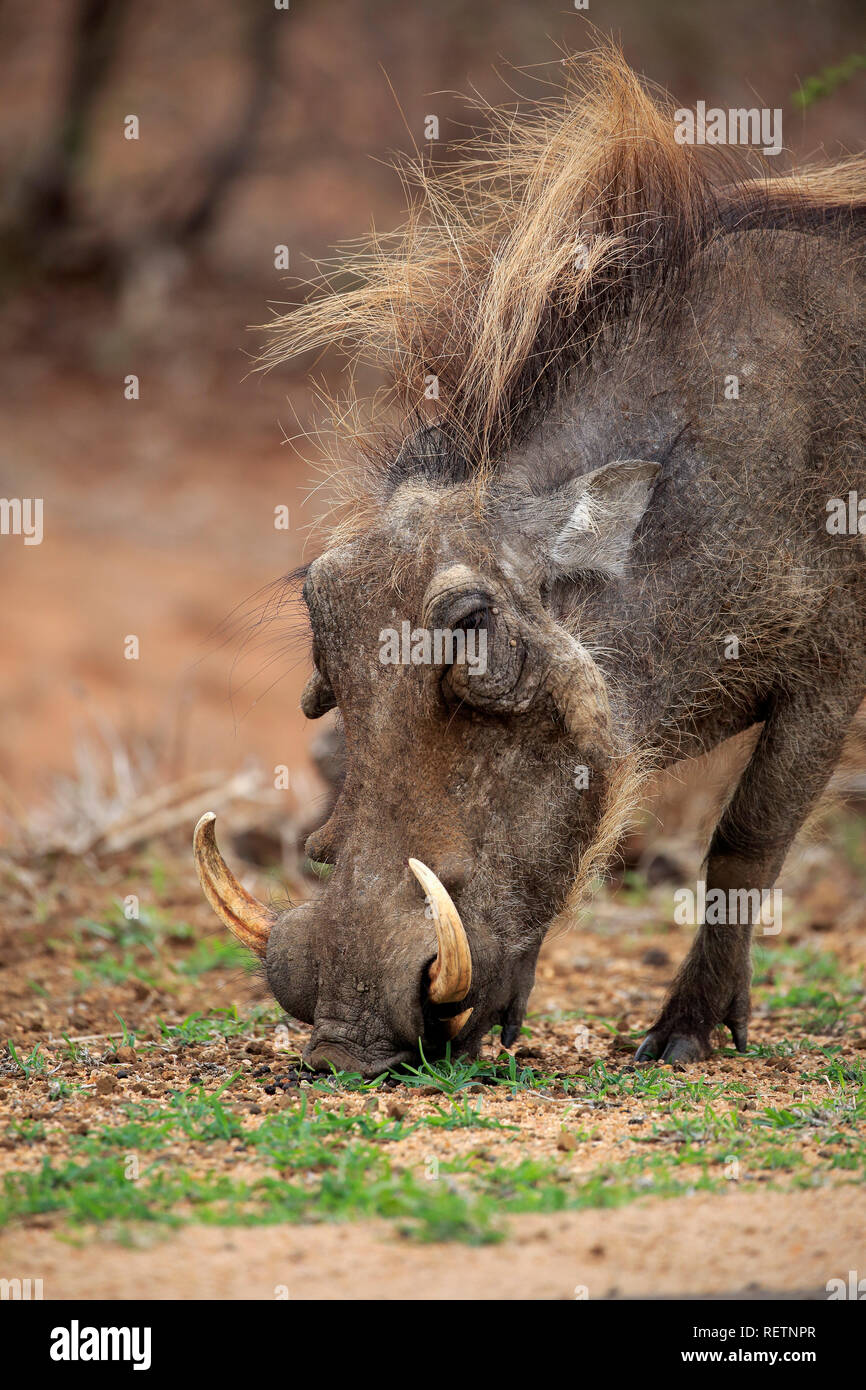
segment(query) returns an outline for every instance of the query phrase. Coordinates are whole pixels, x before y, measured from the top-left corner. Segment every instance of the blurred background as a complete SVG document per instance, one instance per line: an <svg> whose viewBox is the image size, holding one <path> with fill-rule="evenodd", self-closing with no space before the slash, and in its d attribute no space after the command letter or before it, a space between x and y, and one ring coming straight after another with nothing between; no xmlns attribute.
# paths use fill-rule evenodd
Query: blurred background
<svg viewBox="0 0 866 1390"><path fill-rule="evenodd" d="M44 541L31 547L15 536L0 537L0 783L6 835L40 830L39 807L52 806L73 843L84 815L116 821L134 794L169 784L190 790L184 779L234 774L255 757L272 786L274 767L286 767L293 810L317 795L298 698L308 661L280 623L255 626L273 582L315 553L316 446L299 436L317 423L305 362L268 376L248 375L257 339L246 329L304 294L298 283L337 242L400 221L403 195L387 154L423 140L425 115L440 117L439 159L462 133L465 112L456 93L475 90L493 101L511 100L512 66L531 70L519 87L543 94L559 49L589 46L592 26L619 38L631 64L686 103L782 107L786 160L860 150L864 143L866 9L861 0L595 0L580 13L556 0L292 0L284 10L269 0L152 0L146 7L118 0L0 0L0 394L0 496L44 498ZM290 271L274 264L278 246L289 248ZM138 660L125 659L129 636L138 637ZM273 524L279 507L288 508L289 529ZM127 399L129 376L138 377L138 399Z"/></svg>

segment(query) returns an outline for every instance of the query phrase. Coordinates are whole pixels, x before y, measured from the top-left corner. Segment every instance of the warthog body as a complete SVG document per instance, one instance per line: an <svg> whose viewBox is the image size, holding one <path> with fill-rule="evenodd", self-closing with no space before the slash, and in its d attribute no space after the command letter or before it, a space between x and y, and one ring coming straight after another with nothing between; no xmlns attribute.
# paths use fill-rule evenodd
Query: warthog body
<svg viewBox="0 0 866 1390"><path fill-rule="evenodd" d="M374 1074L417 1050L474 1049L497 1022L507 1044L518 1034L547 926L615 845L641 772L707 751L746 728L761 726L753 755L714 832L706 864L707 890L767 890L832 769L866 686L866 539L827 530L828 500L866 494L862 236L866 181L858 163L788 179L714 182L674 138L672 122L615 58L598 59L581 99L544 112L492 153L476 182L454 173L436 203L445 218L411 226L402 244L365 265L366 285L295 312L279 326L272 359L320 342L354 337L391 363L407 410L436 375L439 413L368 464L349 515L304 578L316 666L302 703L312 718L338 705L346 736L346 777L330 819L308 841L309 856L335 865L317 900L258 926L270 985L288 1012L315 1024L307 1059ZM742 922L703 926L639 1057L689 1060L707 1056L716 1027L727 1024L741 1050L747 1035L753 905ZM456 664L382 662L382 633L408 620L418 630L478 628L487 632L484 672ZM471 955L471 983L447 962L451 911ZM448 894L423 893L407 865L410 857L429 867Z"/></svg>

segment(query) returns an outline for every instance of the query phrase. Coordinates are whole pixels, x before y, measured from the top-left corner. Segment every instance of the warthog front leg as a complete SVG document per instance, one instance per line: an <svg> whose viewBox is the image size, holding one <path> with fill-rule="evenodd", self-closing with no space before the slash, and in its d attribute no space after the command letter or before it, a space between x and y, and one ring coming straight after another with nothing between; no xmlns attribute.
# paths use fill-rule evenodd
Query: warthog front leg
<svg viewBox="0 0 866 1390"><path fill-rule="evenodd" d="M637 1051L636 1061L684 1062L706 1059L713 1051L713 1035L716 1027L729 1026L737 1049L744 1052L747 1044L751 977L750 945L754 914L750 912L748 922L722 925L701 924L692 947L678 974L660 1015ZM707 890L761 886L754 879L759 866L716 857L711 851L707 873Z"/></svg>
<svg viewBox="0 0 866 1390"><path fill-rule="evenodd" d="M847 727L864 692L861 672L843 688L787 694L775 701L750 761L714 833L707 860L706 891L721 889L728 904L736 892L737 920L721 925L702 923L659 1017L635 1054L638 1061L684 1062L704 1059L712 1053L714 1030L727 1025L740 1052L747 1046L751 974L750 945L753 927L759 919L761 893L771 889L794 837L834 769Z"/></svg>

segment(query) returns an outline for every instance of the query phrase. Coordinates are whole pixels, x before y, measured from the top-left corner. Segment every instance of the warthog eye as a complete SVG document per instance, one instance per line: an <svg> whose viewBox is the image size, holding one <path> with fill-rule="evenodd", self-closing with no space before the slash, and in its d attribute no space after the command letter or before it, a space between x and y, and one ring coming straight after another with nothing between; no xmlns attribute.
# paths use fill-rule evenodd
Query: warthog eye
<svg viewBox="0 0 866 1390"><path fill-rule="evenodd" d="M503 712L511 708L515 690L520 680L526 658L526 647L515 624L513 632L503 612L496 604L490 603L476 606L455 624L455 629L466 633L465 659L452 663L444 673L442 687L446 700L459 702L490 713Z"/></svg>
<svg viewBox="0 0 866 1390"><path fill-rule="evenodd" d="M489 631L491 624L491 616L489 607L485 606L478 608L457 623L458 628L464 631L478 631L483 629Z"/></svg>

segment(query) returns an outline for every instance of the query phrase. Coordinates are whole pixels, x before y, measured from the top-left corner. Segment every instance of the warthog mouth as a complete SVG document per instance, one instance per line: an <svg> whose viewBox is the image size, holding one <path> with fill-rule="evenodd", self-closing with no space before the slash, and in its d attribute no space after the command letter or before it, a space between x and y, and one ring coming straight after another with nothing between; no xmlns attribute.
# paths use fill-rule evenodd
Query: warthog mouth
<svg viewBox="0 0 866 1390"><path fill-rule="evenodd" d="M314 1071L327 1073L333 1070L359 1073L366 1078L376 1077L384 1072L394 1070L405 1063L414 1061L417 1055L413 1049L405 1049L379 1059L375 1056L365 1055L345 1040L320 1033L317 1027L304 1053L304 1063Z"/></svg>
<svg viewBox="0 0 866 1390"><path fill-rule="evenodd" d="M455 904L435 873L419 860L409 858L407 865L426 895L436 932L437 952L427 971L427 997L430 1005L442 1010L435 1027L444 1043L459 1038L473 1012L473 1008L454 1008L467 999L472 983L472 959L468 938ZM218 849L215 834L215 815L208 811L196 825L193 840L195 861L202 889L212 908L238 941L264 960L276 915L257 901L235 878ZM305 1062L315 1070L358 1070L368 1077L417 1058L416 1047L389 1053L389 1043L383 1047L381 1060L367 1048L340 1034L339 1026L324 1021L316 1024L305 1054Z"/></svg>

